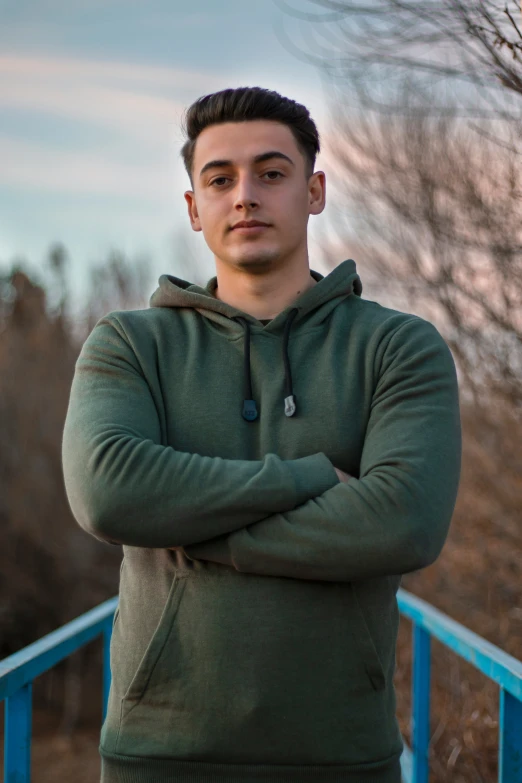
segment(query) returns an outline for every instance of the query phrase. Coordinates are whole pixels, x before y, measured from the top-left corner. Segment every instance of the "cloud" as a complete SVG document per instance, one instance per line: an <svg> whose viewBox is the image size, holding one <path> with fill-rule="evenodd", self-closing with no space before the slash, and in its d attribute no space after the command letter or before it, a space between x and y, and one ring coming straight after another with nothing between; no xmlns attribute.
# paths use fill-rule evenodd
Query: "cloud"
<svg viewBox="0 0 522 783"><path fill-rule="evenodd" d="M217 79L206 73L165 67L83 59L10 56L0 56L0 109L36 112L36 119L22 127L19 137L0 135L0 183L11 187L65 193L127 195L140 192L144 198L157 198L159 189L166 186L180 163L177 158L182 141L180 121L184 107L194 98L190 93L207 90ZM64 150L57 144L38 142L38 114L76 121L82 126L107 132L107 142L100 144L98 132L92 144L78 142L77 150ZM186 103L170 96L181 92L188 94Z"/></svg>
<svg viewBox="0 0 522 783"><path fill-rule="evenodd" d="M0 108L29 110L69 119L118 132L145 144L156 143L164 138L164 134L178 128L185 103L170 96L184 92L187 96L187 103L193 99L195 91L208 91L216 81L216 77L207 73L166 67L91 60L78 60L67 58L42 58L11 56L1 56L0 61Z"/></svg>
<svg viewBox="0 0 522 783"><path fill-rule="evenodd" d="M179 87L197 89L205 89L209 83L217 80L215 73L200 71L190 71L180 68L105 60L96 60L81 58L42 56L22 56L18 54L0 56L0 72L15 78L26 75L32 78L53 78L78 81L78 79L89 82L98 80L104 83L108 81L169 87Z"/></svg>

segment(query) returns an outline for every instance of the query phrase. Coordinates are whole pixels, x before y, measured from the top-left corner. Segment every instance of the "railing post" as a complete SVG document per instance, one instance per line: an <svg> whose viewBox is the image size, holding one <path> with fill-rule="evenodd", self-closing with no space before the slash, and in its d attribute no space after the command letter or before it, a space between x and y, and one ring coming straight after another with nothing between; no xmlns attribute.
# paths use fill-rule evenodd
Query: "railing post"
<svg viewBox="0 0 522 783"><path fill-rule="evenodd" d="M103 671L102 676L103 680L102 687L102 724L105 719L107 711L108 700L111 681L110 654L110 644L112 635L113 623L113 615L104 623L103 630Z"/></svg>
<svg viewBox="0 0 522 783"><path fill-rule="evenodd" d="M428 632L413 621L412 630L413 657L412 678L412 729L413 783L429 783L429 768L428 749L430 733L430 665L431 651L430 636Z"/></svg>
<svg viewBox="0 0 522 783"><path fill-rule="evenodd" d="M499 722L499 772L498 777L499 783L522 783L522 703L502 687L500 687Z"/></svg>
<svg viewBox="0 0 522 783"><path fill-rule="evenodd" d="M4 760L4 783L30 783L31 760L32 708L32 682L29 682L16 691L12 695L5 699Z"/></svg>

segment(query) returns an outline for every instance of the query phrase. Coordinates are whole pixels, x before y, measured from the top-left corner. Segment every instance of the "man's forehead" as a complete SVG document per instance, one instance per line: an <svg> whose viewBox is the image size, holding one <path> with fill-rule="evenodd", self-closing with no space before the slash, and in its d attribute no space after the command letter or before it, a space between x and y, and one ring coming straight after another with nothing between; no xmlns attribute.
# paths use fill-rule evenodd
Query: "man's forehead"
<svg viewBox="0 0 522 783"><path fill-rule="evenodd" d="M212 159L224 159L231 160L239 165L248 164L258 155L275 149L288 156L293 163L296 157L296 146L294 138L289 128L281 123L251 121L249 122L215 124L204 129L198 137L196 142L194 159L196 171Z"/></svg>

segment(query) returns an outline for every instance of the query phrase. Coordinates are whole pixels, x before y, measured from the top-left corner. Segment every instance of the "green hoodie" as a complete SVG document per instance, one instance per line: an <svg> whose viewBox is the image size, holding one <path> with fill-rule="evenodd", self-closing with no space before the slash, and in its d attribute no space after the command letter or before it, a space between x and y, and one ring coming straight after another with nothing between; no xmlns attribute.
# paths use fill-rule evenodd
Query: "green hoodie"
<svg viewBox="0 0 522 783"><path fill-rule="evenodd" d="M435 326L426 320L361 298L362 285L351 258L325 276L309 270L316 283L267 324L215 297L216 276L204 288L164 273L147 309L110 312L99 320L84 343L76 364L63 436L62 452L65 486L72 513L83 529L102 541L123 545L118 604L111 641L112 684L100 742L103 783L399 783L402 746L393 681L399 615L396 597L402 574L433 564L443 547L454 508L460 475L461 437L457 375L451 352ZM334 466L354 476L340 483Z"/></svg>

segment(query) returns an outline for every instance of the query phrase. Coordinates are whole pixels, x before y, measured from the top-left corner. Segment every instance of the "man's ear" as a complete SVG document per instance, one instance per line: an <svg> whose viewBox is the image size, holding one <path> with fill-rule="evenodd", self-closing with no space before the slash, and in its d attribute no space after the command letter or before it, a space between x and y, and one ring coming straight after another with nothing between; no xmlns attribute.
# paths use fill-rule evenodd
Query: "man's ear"
<svg viewBox="0 0 522 783"><path fill-rule="evenodd" d="M187 203L188 209L188 213L191 226L194 231L201 231L202 229L198 214L194 191L188 190L184 193L184 197Z"/></svg>
<svg viewBox="0 0 522 783"><path fill-rule="evenodd" d="M324 210L326 201L326 174L322 171L317 171L311 176L309 183L309 198L310 214L318 215Z"/></svg>

